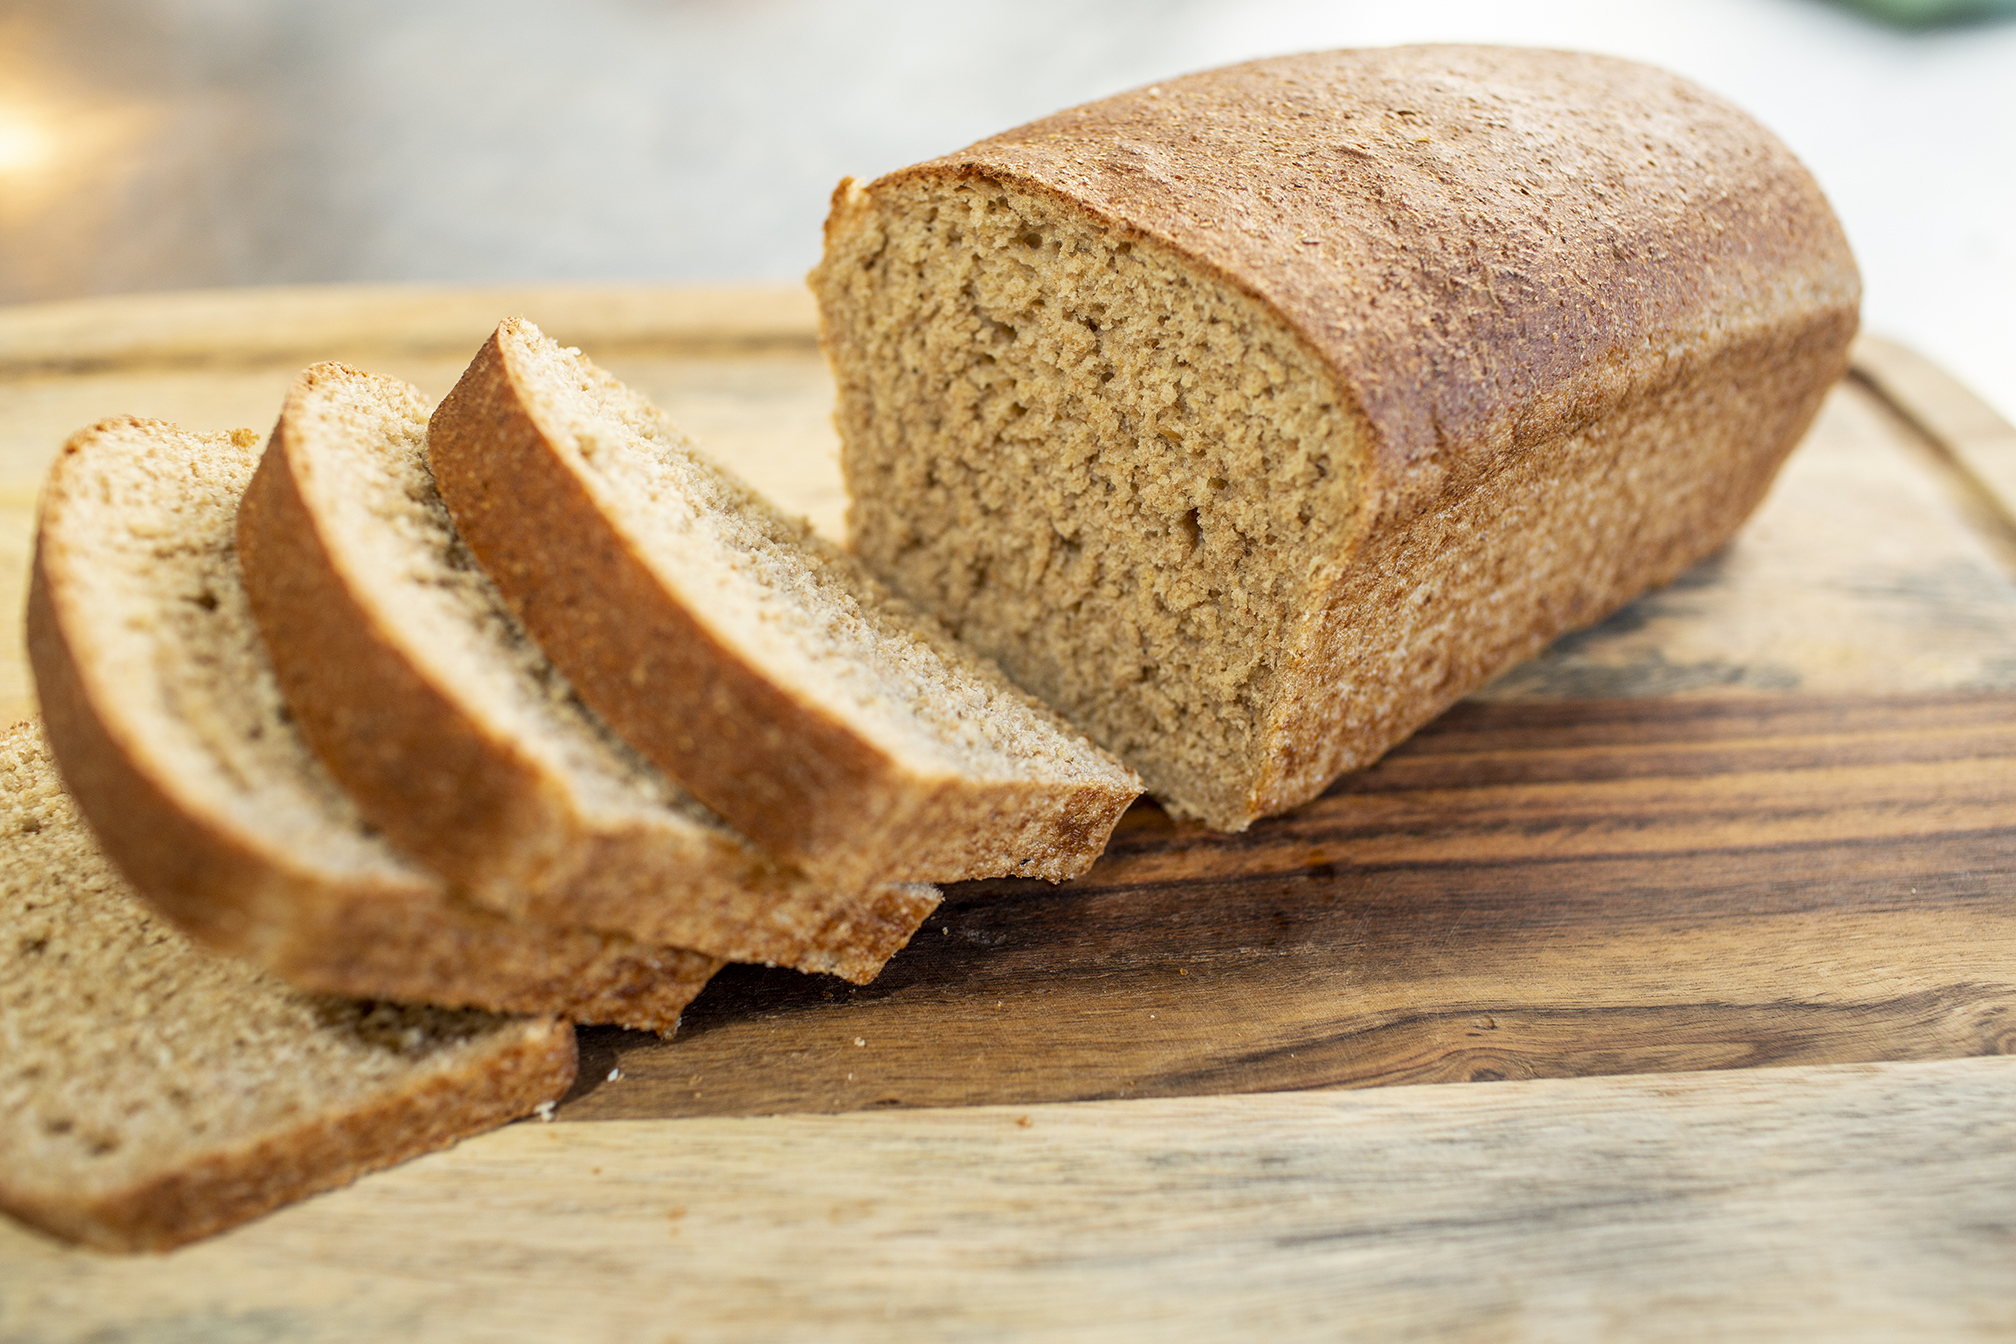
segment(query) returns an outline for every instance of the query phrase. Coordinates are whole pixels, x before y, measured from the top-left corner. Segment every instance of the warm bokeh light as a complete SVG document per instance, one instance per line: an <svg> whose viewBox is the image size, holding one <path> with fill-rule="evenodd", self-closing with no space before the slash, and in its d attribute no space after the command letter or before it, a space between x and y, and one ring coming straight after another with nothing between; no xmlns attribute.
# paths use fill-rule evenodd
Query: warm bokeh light
<svg viewBox="0 0 2016 1344"><path fill-rule="evenodd" d="M0 174L31 170L44 164L52 156L53 138L41 124L18 114L0 110Z"/></svg>

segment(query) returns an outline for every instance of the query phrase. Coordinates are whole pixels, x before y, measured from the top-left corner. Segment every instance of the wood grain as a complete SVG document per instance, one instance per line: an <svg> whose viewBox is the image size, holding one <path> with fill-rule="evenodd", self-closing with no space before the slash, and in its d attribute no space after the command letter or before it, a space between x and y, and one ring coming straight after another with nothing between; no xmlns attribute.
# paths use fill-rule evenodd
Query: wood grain
<svg viewBox="0 0 2016 1344"><path fill-rule="evenodd" d="M601 1030L584 1033L584 1080L561 1114L580 1119L1012 1103L1942 1057L2009 1052L2016 1035L2016 695L1989 694L1897 698L1646 700L1460 706L1386 759L1298 811L1234 837L1173 824L1153 806L1136 807L1093 872L1066 886L1007 881L957 885L926 930L867 988L745 966L726 969L689 1009L678 1041Z"/></svg>
<svg viewBox="0 0 2016 1344"><path fill-rule="evenodd" d="M605 351L710 352L781 347L804 351L816 344L816 309L809 292L799 287L716 287L629 284L475 288L416 285L324 285L98 297L0 308L0 378L171 369L192 371L232 366L301 366L318 360L443 355L466 361L504 316L528 316L566 343L586 341Z"/></svg>
<svg viewBox="0 0 2016 1344"><path fill-rule="evenodd" d="M0 1224L0 1336L17 1344L65 1341L610 1340L1647 1340L1987 1340L2016 1332L2016 1062L1993 1060L1703 1075L777 1119L518 1125L335 1192L163 1259L120 1260L62 1249Z"/></svg>
<svg viewBox="0 0 2016 1344"><path fill-rule="evenodd" d="M1979 515L2007 554L2016 554L2016 430L1991 407L1941 368L1911 350L1879 337L1863 336L1856 346L1854 378L1869 388L1979 495Z"/></svg>

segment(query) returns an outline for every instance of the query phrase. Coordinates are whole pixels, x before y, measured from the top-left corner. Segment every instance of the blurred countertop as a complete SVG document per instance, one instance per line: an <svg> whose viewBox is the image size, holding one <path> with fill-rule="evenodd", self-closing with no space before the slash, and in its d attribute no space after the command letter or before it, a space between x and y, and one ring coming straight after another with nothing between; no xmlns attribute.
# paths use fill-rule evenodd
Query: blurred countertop
<svg viewBox="0 0 2016 1344"><path fill-rule="evenodd" d="M1027 0L1015 6L941 6L918 0L487 0L326 0L311 6L268 0L0 0L0 303L148 290L329 281L523 282L565 280L791 281L814 261L828 194L841 175L871 176L1060 108L1184 71L1293 50L1431 40L1511 42L1609 51L1675 68L1751 109L1814 168L1842 215L1865 271L1865 326L1915 345L2016 418L2016 22L1905 31L1820 0L1428 1L1407 6L1304 0Z"/></svg>

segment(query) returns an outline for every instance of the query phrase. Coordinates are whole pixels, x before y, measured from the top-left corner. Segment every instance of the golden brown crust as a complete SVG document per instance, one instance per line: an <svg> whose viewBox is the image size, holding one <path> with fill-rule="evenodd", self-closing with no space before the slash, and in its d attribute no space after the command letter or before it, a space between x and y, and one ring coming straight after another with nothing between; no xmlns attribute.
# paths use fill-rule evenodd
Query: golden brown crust
<svg viewBox="0 0 2016 1344"><path fill-rule="evenodd" d="M938 901L927 887L896 890L877 880L858 893L781 868L744 841L639 798L621 822L596 821L580 813L573 785L465 700L466 694L416 657L412 634L373 603L372 590L350 571L359 539L331 535L327 481L313 489L317 434L341 433L345 414L369 418L374 398L423 406L412 388L340 365L326 363L299 374L238 512L237 535L246 588L285 694L306 739L363 809L397 844L501 912L544 923L605 929L714 956L830 972L864 983L907 941Z"/></svg>
<svg viewBox="0 0 2016 1344"><path fill-rule="evenodd" d="M1014 781L992 784L960 779L919 780L840 718L746 662L670 591L612 522L534 414L527 373L514 362L517 326L506 322L484 347L429 424L429 452L438 487L464 537L526 625L589 704L635 747L762 848L833 881L938 881L1016 873L1061 881L1088 868L1134 792L1093 783L1067 789Z"/></svg>
<svg viewBox="0 0 2016 1344"><path fill-rule="evenodd" d="M1782 144L1743 113L1686 81L1640 64L1589 54L1492 47L1423 46L1304 54L1218 69L1059 113L889 176L869 189L921 175L994 177L1047 193L1098 216L1112 229L1160 241L1272 307L1337 373L1340 390L1374 432L1367 521L1400 522L1445 492L1467 490L1509 456L1567 437L1631 397L1670 350L1764 318L1790 302L1853 323L1860 283L1841 228L1812 178Z"/></svg>
<svg viewBox="0 0 2016 1344"><path fill-rule="evenodd" d="M1471 491L1447 497L1403 526L1375 529L1311 622L1306 658L1268 722L1269 752L1252 779L1247 816L1271 815L1312 798L1340 773L1370 764L1462 695L1539 651L1557 635L1598 620L1645 589L1666 583L1720 547L1763 498L1785 453L1804 435L1853 328L1821 326L1802 334L1740 341L1695 364L1688 376L1553 444L1551 453L1514 461ZM1629 489L1617 483L1620 464L1631 467Z"/></svg>
<svg viewBox="0 0 2016 1344"><path fill-rule="evenodd" d="M82 432L69 443L45 493L28 609L28 644L49 741L66 785L108 856L137 891L193 936L218 949L249 957L299 987L343 995L544 1014L671 1033L685 1007L722 963L718 959L593 931L523 924L473 906L421 874L335 874L306 865L216 813L182 786L149 745L146 729L123 706L121 690L79 664L77 632L105 614L74 609L50 555L52 534L64 531L61 507L73 456L86 451L101 429L151 428L147 422L116 421Z"/></svg>
<svg viewBox="0 0 2016 1344"><path fill-rule="evenodd" d="M180 1169L80 1204L12 1200L7 1211L55 1235L110 1251L162 1251L205 1237L307 1196L348 1184L359 1176L441 1148L524 1115L562 1096L574 1080L578 1062L574 1032L567 1024L547 1019L521 1023L509 1045L488 1049L367 1106L310 1116L282 1131L259 1134Z"/></svg>
<svg viewBox="0 0 2016 1344"><path fill-rule="evenodd" d="M468 877L489 870L521 870L549 863L566 838L561 804L543 791L541 774L512 743L487 733L413 666L339 574L318 519L303 500L290 456L297 451L294 403L315 373L312 369L298 378L240 506L236 533L246 589L284 693L307 741L394 842L444 873Z"/></svg>
<svg viewBox="0 0 2016 1344"><path fill-rule="evenodd" d="M52 602L44 548L38 536L26 613L27 644L46 730L67 788L88 820L101 815L109 825L93 824L103 849L124 874L148 874L150 882L133 884L174 922L202 943L261 959L275 954L276 912L268 903L266 861L191 814L173 794L139 765L134 747L121 741L101 713L75 661Z"/></svg>
<svg viewBox="0 0 2016 1344"><path fill-rule="evenodd" d="M585 699L620 735L761 846L774 853L795 853L812 845L799 829L800 820L829 794L879 797L891 763L832 718L750 672L658 580L644 560L613 530L592 495L537 423L502 342L494 332L429 423L429 454L439 489L464 537L527 626ZM749 761L775 759L778 768L750 769Z"/></svg>

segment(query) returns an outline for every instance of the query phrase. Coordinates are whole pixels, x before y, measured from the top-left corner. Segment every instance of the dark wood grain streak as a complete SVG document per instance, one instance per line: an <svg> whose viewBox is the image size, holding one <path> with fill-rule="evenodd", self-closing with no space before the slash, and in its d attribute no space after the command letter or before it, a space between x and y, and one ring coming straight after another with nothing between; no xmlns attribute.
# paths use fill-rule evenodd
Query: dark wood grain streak
<svg viewBox="0 0 2016 1344"><path fill-rule="evenodd" d="M1003 1103L1956 1057L2016 1049L2016 695L2004 692L1912 697L1808 697L1466 704L1311 804L1233 837L1176 825L1151 805L1134 809L1099 866L1075 883L986 882L951 888L944 909L873 985L857 988L760 968L731 967L693 1004L678 1042L619 1032L585 1033L583 1083L562 1114L577 1119Z"/></svg>
<svg viewBox="0 0 2016 1344"><path fill-rule="evenodd" d="M1168 1095L1297 1090L1321 1087L1483 1081L1832 1063L1844 1058L1931 1059L2010 1053L2016 1045L2016 1008L2006 1002L2006 986L1959 985L1853 1005L1777 1004L1767 1033L1744 1021L1741 1003L1715 1002L1648 1008L1515 1008L1487 1013L1467 1009L1409 1016L1293 1052L1278 1049L1157 1081ZM1993 1001L1979 1006L1973 998L1985 994Z"/></svg>

